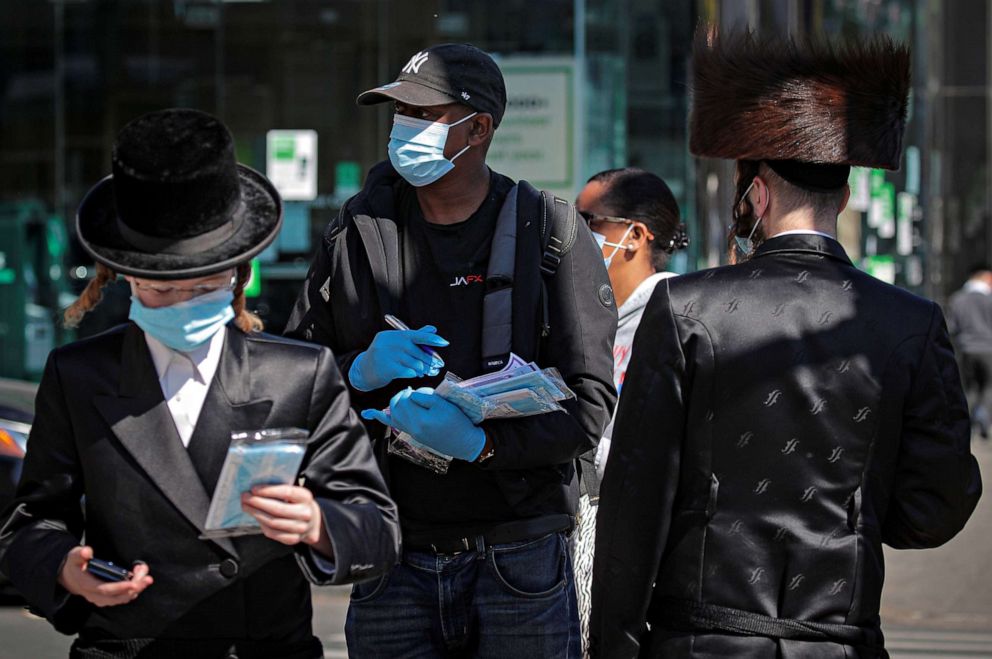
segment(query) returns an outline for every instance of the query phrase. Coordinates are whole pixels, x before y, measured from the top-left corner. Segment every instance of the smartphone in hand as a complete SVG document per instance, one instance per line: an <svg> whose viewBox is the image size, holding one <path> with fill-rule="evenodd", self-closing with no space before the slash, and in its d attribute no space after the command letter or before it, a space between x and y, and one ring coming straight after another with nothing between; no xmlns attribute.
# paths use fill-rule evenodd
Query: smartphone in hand
<svg viewBox="0 0 992 659"><path fill-rule="evenodd" d="M94 576L102 580L110 582L117 582L129 580L133 576L132 572L109 561L93 558L87 562L86 570Z"/></svg>

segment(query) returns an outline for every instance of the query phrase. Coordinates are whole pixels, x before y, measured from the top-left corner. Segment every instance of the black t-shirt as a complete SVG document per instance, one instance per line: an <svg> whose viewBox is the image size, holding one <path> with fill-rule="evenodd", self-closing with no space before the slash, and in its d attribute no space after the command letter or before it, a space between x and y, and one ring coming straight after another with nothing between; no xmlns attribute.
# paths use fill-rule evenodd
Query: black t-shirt
<svg viewBox="0 0 992 659"><path fill-rule="evenodd" d="M397 196L397 213L406 220L402 246L403 254L404 289L400 307L403 319L412 329L433 324L450 345L438 351L446 362L441 377L402 382L403 386L437 386L446 370L466 380L482 373L481 338L483 301L490 250L499 212L513 181L492 171L489 193L478 209L465 221L447 225L430 223L423 216L413 187L402 186ZM404 533L436 531L438 540L479 531L500 522L516 519L492 473L462 460L453 460L447 473L442 475L398 457L390 456L390 490L399 507Z"/></svg>

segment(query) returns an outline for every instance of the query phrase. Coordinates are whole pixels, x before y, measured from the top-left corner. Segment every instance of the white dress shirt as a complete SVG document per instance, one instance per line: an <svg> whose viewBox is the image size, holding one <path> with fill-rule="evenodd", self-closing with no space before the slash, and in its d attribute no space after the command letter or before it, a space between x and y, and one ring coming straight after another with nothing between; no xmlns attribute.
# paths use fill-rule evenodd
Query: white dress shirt
<svg viewBox="0 0 992 659"><path fill-rule="evenodd" d="M184 446L188 446L210 386L218 366L227 328L223 326L208 342L189 352L182 352L171 349L145 332L145 337L158 377L161 388L177 430Z"/></svg>

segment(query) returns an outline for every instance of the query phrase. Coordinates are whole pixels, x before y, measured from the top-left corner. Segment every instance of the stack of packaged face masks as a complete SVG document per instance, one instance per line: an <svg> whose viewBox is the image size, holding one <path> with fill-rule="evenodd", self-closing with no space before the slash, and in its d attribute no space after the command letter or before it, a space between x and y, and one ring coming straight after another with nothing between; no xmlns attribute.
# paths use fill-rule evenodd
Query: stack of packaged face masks
<svg viewBox="0 0 992 659"><path fill-rule="evenodd" d="M542 368L511 353L508 364L499 371L464 380L449 372L435 390L435 394L458 406L475 424L487 419L522 417L564 410L559 402L575 396L555 368ZM439 473L446 473L453 458L437 452L418 442L407 433L399 432L391 442L388 451Z"/></svg>
<svg viewBox="0 0 992 659"><path fill-rule="evenodd" d="M205 531L200 538L211 538L261 534L261 527L256 519L241 509L241 494L258 485L293 483L296 479L306 451L308 431L298 428L276 428L262 430L234 432L231 436L231 442L215 488L205 523Z"/></svg>

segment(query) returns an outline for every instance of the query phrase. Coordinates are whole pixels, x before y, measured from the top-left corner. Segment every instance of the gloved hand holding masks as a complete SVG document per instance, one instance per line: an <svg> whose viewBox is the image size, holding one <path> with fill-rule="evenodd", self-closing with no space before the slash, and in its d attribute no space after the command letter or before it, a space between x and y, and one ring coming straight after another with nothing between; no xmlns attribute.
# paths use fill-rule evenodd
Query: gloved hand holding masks
<svg viewBox="0 0 992 659"><path fill-rule="evenodd" d="M358 355L352 363L348 375L349 380L354 387L362 391L369 391L383 387L393 380L437 375L445 364L440 358L430 354L419 346L423 345L441 347L449 345L448 341L436 334L436 328L428 325L418 330L385 330L377 333L368 349Z"/></svg>
<svg viewBox="0 0 992 659"><path fill-rule="evenodd" d="M389 414L379 410L371 409L362 411L362 418L377 421L408 433L418 442L440 453L471 462L478 458L485 444L486 438L483 429L474 424L458 407L436 394L432 388L421 388L417 390L407 388L396 394L390 401Z"/></svg>

